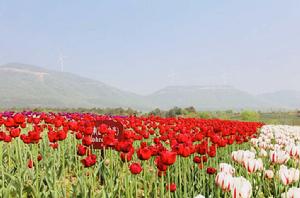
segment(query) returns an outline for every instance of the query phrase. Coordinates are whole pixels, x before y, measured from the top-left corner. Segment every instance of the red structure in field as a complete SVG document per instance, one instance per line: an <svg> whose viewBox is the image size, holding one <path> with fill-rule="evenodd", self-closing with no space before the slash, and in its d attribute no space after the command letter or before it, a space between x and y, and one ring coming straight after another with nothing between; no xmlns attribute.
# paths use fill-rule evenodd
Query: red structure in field
<svg viewBox="0 0 300 198"><path fill-rule="evenodd" d="M107 126L107 130L111 130L115 131L115 137L119 140L123 139L122 138L123 129L124 129L123 125L119 122L115 120L100 120L96 121L94 129L92 136L92 147L95 149L102 149L104 148L103 141L103 137L101 131L100 132L101 125Z"/></svg>

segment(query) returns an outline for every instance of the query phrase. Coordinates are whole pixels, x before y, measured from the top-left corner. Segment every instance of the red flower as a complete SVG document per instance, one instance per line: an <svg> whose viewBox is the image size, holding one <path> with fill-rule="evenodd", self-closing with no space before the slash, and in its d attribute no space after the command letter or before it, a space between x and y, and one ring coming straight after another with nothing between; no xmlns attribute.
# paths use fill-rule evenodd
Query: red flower
<svg viewBox="0 0 300 198"><path fill-rule="evenodd" d="M152 154L152 153L151 149L150 149L146 147L142 148L141 148L137 151L137 155L139 159L143 160L147 160L151 158Z"/></svg>
<svg viewBox="0 0 300 198"><path fill-rule="evenodd" d="M64 131L62 130L58 132L58 139L61 141L65 139L66 139L67 135L68 134Z"/></svg>
<svg viewBox="0 0 300 198"><path fill-rule="evenodd" d="M81 161L84 166L84 167L88 167L93 166L96 162L96 155L92 154L89 155L85 158L81 160Z"/></svg>
<svg viewBox="0 0 300 198"><path fill-rule="evenodd" d="M209 148L208 156L209 155L211 157L215 157L216 155L216 146L215 145L211 145Z"/></svg>
<svg viewBox="0 0 300 198"><path fill-rule="evenodd" d="M90 146L92 144L92 140L91 136L84 136L82 140L82 144L86 146Z"/></svg>
<svg viewBox="0 0 300 198"><path fill-rule="evenodd" d="M193 153L193 149L188 146L184 145L185 144L181 144L179 145L178 154L183 157L187 157L191 154Z"/></svg>
<svg viewBox="0 0 300 198"><path fill-rule="evenodd" d="M207 148L207 142L205 142L201 143L198 147L198 151L197 152L202 155L206 154L208 149Z"/></svg>
<svg viewBox="0 0 300 198"><path fill-rule="evenodd" d="M50 145L53 149L57 149L59 145L57 144L59 143L51 143Z"/></svg>
<svg viewBox="0 0 300 198"><path fill-rule="evenodd" d="M58 137L57 133L53 131L49 131L48 134L49 141L54 143L54 142L58 141Z"/></svg>
<svg viewBox="0 0 300 198"><path fill-rule="evenodd" d="M207 156L203 155L205 156L202 156L202 159L203 163L208 161L208 160Z"/></svg>
<svg viewBox="0 0 300 198"><path fill-rule="evenodd" d="M82 135L83 136L79 131L77 134L76 132L76 139L82 139Z"/></svg>
<svg viewBox="0 0 300 198"><path fill-rule="evenodd" d="M160 154L161 158L161 162L166 165L171 165L175 163L176 159L176 154L177 156L176 152L168 151L162 151Z"/></svg>
<svg viewBox="0 0 300 198"><path fill-rule="evenodd" d="M41 138L40 133L39 131L29 131L28 133L28 137L31 143L38 143Z"/></svg>
<svg viewBox="0 0 300 198"><path fill-rule="evenodd" d="M12 138L11 136L7 135L5 135L4 140L4 142L8 142L7 143L11 142Z"/></svg>
<svg viewBox="0 0 300 198"><path fill-rule="evenodd" d="M128 162L132 160L132 155L134 154L130 152L126 153L121 152L120 156L122 161L125 162L127 161Z"/></svg>
<svg viewBox="0 0 300 198"><path fill-rule="evenodd" d="M194 162L198 164L201 163L202 159L201 161L201 157L197 156L196 155L193 159Z"/></svg>
<svg viewBox="0 0 300 198"><path fill-rule="evenodd" d="M212 167L208 167L206 171L207 173L211 175L216 173L216 169Z"/></svg>
<svg viewBox="0 0 300 198"><path fill-rule="evenodd" d="M15 126L16 123L15 122L13 118L8 118L5 123L4 123L7 128L9 128Z"/></svg>
<svg viewBox="0 0 300 198"><path fill-rule="evenodd" d="M166 189L170 191L171 192L175 192L176 190L176 184L175 183L171 183L171 184L166 186Z"/></svg>
<svg viewBox="0 0 300 198"><path fill-rule="evenodd" d="M92 135L93 131L93 127L87 127L86 129L85 127L84 134L87 135Z"/></svg>
<svg viewBox="0 0 300 198"><path fill-rule="evenodd" d="M203 169L203 164L201 162L199 165L198 163L198 168L201 169Z"/></svg>
<svg viewBox="0 0 300 198"><path fill-rule="evenodd" d="M19 136L21 131L20 128L15 128L11 130L10 131L10 136L13 138L15 138Z"/></svg>
<svg viewBox="0 0 300 198"><path fill-rule="evenodd" d="M37 158L38 161L41 161L42 159L42 155L40 153Z"/></svg>
<svg viewBox="0 0 300 198"><path fill-rule="evenodd" d="M78 145L77 152L77 154L81 156L85 155L87 150L86 147L85 147L82 145Z"/></svg>
<svg viewBox="0 0 300 198"><path fill-rule="evenodd" d="M33 168L33 161L30 159L27 164L28 168L31 168L29 169Z"/></svg>
<svg viewBox="0 0 300 198"><path fill-rule="evenodd" d="M15 123L20 124L21 124L25 122L25 116L20 113L17 113L16 116L15 114L13 118Z"/></svg>
<svg viewBox="0 0 300 198"><path fill-rule="evenodd" d="M6 135L4 132L0 132L0 141L4 140Z"/></svg>
<svg viewBox="0 0 300 198"><path fill-rule="evenodd" d="M140 174L141 170L142 172L142 168L140 164L141 163L132 163L129 167L130 170L132 174Z"/></svg>
<svg viewBox="0 0 300 198"><path fill-rule="evenodd" d="M100 131L100 133L105 134L107 132L108 128L109 127L105 124L101 124L99 128L98 126L98 131Z"/></svg>
<svg viewBox="0 0 300 198"><path fill-rule="evenodd" d="M132 148L133 148L132 143L131 141L119 141L116 147L118 151L121 151L125 153L129 152Z"/></svg>

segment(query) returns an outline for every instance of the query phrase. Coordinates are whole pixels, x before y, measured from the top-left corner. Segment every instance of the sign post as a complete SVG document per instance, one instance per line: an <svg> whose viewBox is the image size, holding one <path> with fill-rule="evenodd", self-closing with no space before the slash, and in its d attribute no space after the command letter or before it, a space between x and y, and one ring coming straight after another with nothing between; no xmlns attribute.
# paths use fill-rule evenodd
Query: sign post
<svg viewBox="0 0 300 198"><path fill-rule="evenodd" d="M115 135L118 140L122 139L123 137L123 126L120 122L113 120L99 120L101 121L96 121L94 129L92 136L92 148L95 149L104 149L105 145L103 143L103 136L101 132L100 130L99 132L99 127L103 124L107 126L108 129L115 131Z"/></svg>
<svg viewBox="0 0 300 198"><path fill-rule="evenodd" d="M100 129L102 124L106 125L108 130L112 130L115 131L115 135L116 139L121 140L123 137L123 131L124 127L123 126L120 122L113 120L98 120L100 121L96 121L94 129L92 135L92 148L95 149L99 149L100 151L100 161L104 160L104 150L106 149L106 145L104 145L103 140L103 134L99 129L99 127ZM101 174L102 171L100 169L99 174L99 178L100 182L104 182L104 179L102 175Z"/></svg>

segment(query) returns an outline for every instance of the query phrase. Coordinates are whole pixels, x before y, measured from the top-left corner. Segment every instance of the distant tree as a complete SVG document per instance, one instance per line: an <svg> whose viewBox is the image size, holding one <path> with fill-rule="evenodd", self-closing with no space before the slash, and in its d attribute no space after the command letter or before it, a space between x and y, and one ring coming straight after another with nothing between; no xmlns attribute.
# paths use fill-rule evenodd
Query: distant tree
<svg viewBox="0 0 300 198"><path fill-rule="evenodd" d="M244 121L259 121L260 117L260 114L259 113L255 111L245 110L246 111L242 111L241 114L241 119Z"/></svg>
<svg viewBox="0 0 300 198"><path fill-rule="evenodd" d="M133 108L129 108L126 110L126 114L129 115L135 115L139 113L137 111L132 109Z"/></svg>
<svg viewBox="0 0 300 198"><path fill-rule="evenodd" d="M183 109L189 113L196 113L197 112L195 108L192 106L188 107L185 107L187 108Z"/></svg>
<svg viewBox="0 0 300 198"><path fill-rule="evenodd" d="M207 119L212 118L212 117L211 113L207 112L198 112L199 117L205 119Z"/></svg>
<svg viewBox="0 0 300 198"><path fill-rule="evenodd" d="M233 110L226 110L226 112L225 110L226 114L233 114Z"/></svg>
<svg viewBox="0 0 300 198"><path fill-rule="evenodd" d="M155 108L155 109L149 112L149 115L162 116L162 112L159 108Z"/></svg>
<svg viewBox="0 0 300 198"><path fill-rule="evenodd" d="M178 107L173 107L173 108L166 112L166 117L176 117L180 115L183 115L184 114L184 110Z"/></svg>

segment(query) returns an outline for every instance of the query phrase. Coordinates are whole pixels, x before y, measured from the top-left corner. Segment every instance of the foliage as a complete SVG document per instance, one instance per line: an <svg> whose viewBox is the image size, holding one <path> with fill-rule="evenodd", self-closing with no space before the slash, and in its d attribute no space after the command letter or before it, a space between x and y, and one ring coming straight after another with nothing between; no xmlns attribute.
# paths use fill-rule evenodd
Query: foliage
<svg viewBox="0 0 300 198"><path fill-rule="evenodd" d="M244 121L258 121L260 118L260 114L254 111L246 110L244 111L242 111L241 114L241 119Z"/></svg>

